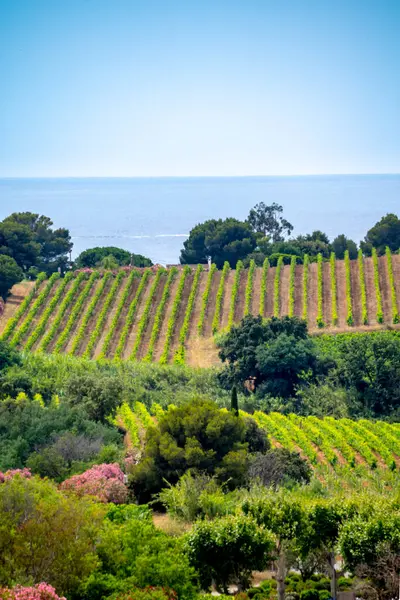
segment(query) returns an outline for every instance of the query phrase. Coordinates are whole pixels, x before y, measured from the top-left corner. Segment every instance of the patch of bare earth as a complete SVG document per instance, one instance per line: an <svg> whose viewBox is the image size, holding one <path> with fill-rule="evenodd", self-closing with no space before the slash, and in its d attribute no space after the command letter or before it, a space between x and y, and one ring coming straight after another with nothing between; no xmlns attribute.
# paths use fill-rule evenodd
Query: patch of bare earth
<svg viewBox="0 0 400 600"><path fill-rule="evenodd" d="M140 279L139 277L135 277L132 282L131 286L126 303L124 305L122 310L116 327L107 352L107 357L113 357L120 339L121 333L125 323L126 318L130 305L134 298L139 285Z"/></svg>
<svg viewBox="0 0 400 600"><path fill-rule="evenodd" d="M400 255L392 255L392 263L393 269L394 279L397 301L397 306L399 313L400 311Z"/></svg>
<svg viewBox="0 0 400 600"><path fill-rule="evenodd" d="M387 260L386 256L382 256L378 258L379 280L382 301L382 305L384 317L384 324L392 324L392 309L391 292L389 280L387 264Z"/></svg>
<svg viewBox="0 0 400 600"><path fill-rule="evenodd" d="M236 300L235 308L234 321L235 323L239 323L243 319L244 315L246 291L248 274L248 270L243 270L240 274L240 279L238 292ZM253 284L254 286L254 279Z"/></svg>
<svg viewBox="0 0 400 600"><path fill-rule="evenodd" d="M358 327L358 326L362 325L362 314L361 291L361 286L360 282L359 273L358 261L352 260L350 263L351 285L352 295L352 304L353 312L354 326Z"/></svg>
<svg viewBox="0 0 400 600"><path fill-rule="evenodd" d="M193 367L208 368L221 365L218 355L218 349L215 344L214 337L203 337L198 336L192 337L186 352L186 363Z"/></svg>
<svg viewBox="0 0 400 600"><path fill-rule="evenodd" d="M294 315L301 318L303 313L303 265L296 265L295 272L295 278L294 301Z"/></svg>
<svg viewBox="0 0 400 600"><path fill-rule="evenodd" d="M4 311L0 318L0 334L2 333L6 325L10 319L14 316L18 309L20 305L33 288L36 282L26 281L22 282L14 285L11 290L11 293L8 297L5 303ZM18 326L22 321L24 316L23 314L18 323Z"/></svg>
<svg viewBox="0 0 400 600"><path fill-rule="evenodd" d="M308 327L310 331L315 330L317 327L316 323L318 310L318 289L317 291L318 283L318 279L317 274L318 266L316 262L309 264L308 283Z"/></svg>
<svg viewBox="0 0 400 600"><path fill-rule="evenodd" d="M93 352L92 357L96 359L100 354L102 350L106 337L110 329L112 321L116 313L119 303L128 283L126 277L123 281L123 283L118 290L115 296L107 315L105 322L103 326L103 330L98 340Z"/></svg>
<svg viewBox="0 0 400 600"><path fill-rule="evenodd" d="M175 325L171 344L170 349L170 353L169 357L171 361L179 345L179 339L180 331L183 325L184 320L189 297L193 282L194 276L193 271L188 277L187 275L185 282L182 296Z"/></svg>
<svg viewBox="0 0 400 600"><path fill-rule="evenodd" d="M327 325L331 324L332 310L332 300L331 277L331 271L329 262L324 262L323 265L323 319L325 324Z"/></svg>
<svg viewBox="0 0 400 600"><path fill-rule="evenodd" d="M251 314L255 316L259 315L260 311L260 295L261 287L262 273L262 269L258 267L255 269L253 281L253 289L251 307Z"/></svg>
<svg viewBox="0 0 400 600"><path fill-rule="evenodd" d="M213 276L213 278L208 301L205 319L203 331L203 337L212 337L212 324L215 312L216 304L216 298L219 286L222 273L221 271L216 271Z"/></svg>
<svg viewBox="0 0 400 600"><path fill-rule="evenodd" d="M74 297L70 305L67 307L53 338L47 347L46 352L51 353L54 347L57 342L58 338L64 330L67 322L77 300L88 280L82 280L78 288L75 293ZM57 316L56 312L55 319Z"/></svg>
<svg viewBox="0 0 400 600"><path fill-rule="evenodd" d="M84 353L89 342L90 336L96 325L98 317L101 311L103 305L113 283L112 277L107 283L99 299L91 317L90 318L86 326L85 331L82 342L76 350L75 355L80 356ZM85 314L88 303L86 302L83 311L82 309L81 318ZM95 288L101 284L101 281L97 281ZM75 332L78 332L78 327L75 327Z"/></svg>
<svg viewBox="0 0 400 600"><path fill-rule="evenodd" d="M224 329L228 326L229 314L231 305L232 293L232 289L235 277L236 271L234 270L230 270L225 280L223 299L220 323L220 329Z"/></svg>
<svg viewBox="0 0 400 600"><path fill-rule="evenodd" d="M147 352L152 330L153 328L155 317L156 312L161 300L166 282L167 278L167 274L163 274L160 278L157 287L151 306L150 311L148 322L144 332L142 336L142 339L137 356L137 360L143 359Z"/></svg>
<svg viewBox="0 0 400 600"><path fill-rule="evenodd" d="M346 288L346 283L345 268L344 261L339 261L339 259L336 263L337 296L338 326L343 329L348 329L347 322L347 311Z"/></svg>
<svg viewBox="0 0 400 600"><path fill-rule="evenodd" d="M289 293L290 271L290 265L284 265L281 271L280 278L280 291L279 295L280 305L280 317L284 316L288 314L289 302Z"/></svg>
<svg viewBox="0 0 400 600"><path fill-rule="evenodd" d="M374 281L374 276L373 263L372 258L364 258L364 267L366 288L367 304L368 317L368 321L370 325L377 325L376 315L377 309L376 295Z"/></svg>
<svg viewBox="0 0 400 600"><path fill-rule="evenodd" d="M173 304L179 284L180 275L179 272L174 279L171 286L170 291L170 295L167 304L158 338L155 345L153 357L154 363L159 361L163 351L165 342L165 339L168 327L168 323L173 309Z"/></svg>
<svg viewBox="0 0 400 600"><path fill-rule="evenodd" d="M154 279L155 275L153 273L149 278L142 293L136 309L132 325L128 334L126 342L125 347L122 353L122 359L128 359L132 351L133 346L135 342L137 331L137 326L140 321L142 315L144 311L146 304Z"/></svg>
<svg viewBox="0 0 400 600"><path fill-rule="evenodd" d="M276 267L269 267L267 274L266 288L265 309L265 317L269 318L273 316L274 310L274 283L275 277Z"/></svg>

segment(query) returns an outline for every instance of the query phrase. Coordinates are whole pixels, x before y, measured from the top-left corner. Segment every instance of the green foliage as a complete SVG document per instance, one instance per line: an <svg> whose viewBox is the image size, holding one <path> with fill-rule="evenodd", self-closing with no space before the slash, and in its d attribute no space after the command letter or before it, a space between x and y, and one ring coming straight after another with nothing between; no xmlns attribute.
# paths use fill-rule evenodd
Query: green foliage
<svg viewBox="0 0 400 600"><path fill-rule="evenodd" d="M126 316L125 323L121 333L120 339L117 346L115 354L115 359L120 359L124 351L127 339L134 320L138 304L146 286L151 274L151 270L146 270L143 274L141 278L140 283L136 292L135 296L132 301L129 307L128 312Z"/></svg>
<svg viewBox="0 0 400 600"><path fill-rule="evenodd" d="M231 268L234 268L238 260L242 260L256 248L257 243L256 236L247 222L242 222L233 218L223 219L218 220L212 219L196 226L190 231L188 239L184 243L184 248L181 252L180 262L183 264L190 264L207 263L208 256L212 256L212 261L216 264L218 268L222 268L225 262L229 263Z"/></svg>
<svg viewBox="0 0 400 600"><path fill-rule="evenodd" d="M294 316L295 288L295 273L297 261L297 257L293 255L291 259L290 265L289 282L289 291L288 314L289 318Z"/></svg>
<svg viewBox="0 0 400 600"><path fill-rule="evenodd" d="M368 314L367 301L366 288L364 266L364 261L363 256L361 248L358 252L358 257L359 275L361 294L362 324L367 325L368 323Z"/></svg>
<svg viewBox="0 0 400 600"><path fill-rule="evenodd" d="M303 260L303 269L302 292L302 302L303 306L302 315L302 319L307 322L308 318L308 288L309 266L309 257L306 253Z"/></svg>
<svg viewBox="0 0 400 600"><path fill-rule="evenodd" d="M54 347L53 352L58 353L62 351L70 336L71 331L73 330L91 292L94 285L100 274L98 271L94 271L90 276L86 284L77 299L71 311L65 326Z"/></svg>
<svg viewBox="0 0 400 600"><path fill-rule="evenodd" d="M273 546L272 536L267 530L258 527L252 518L240 515L241 516L227 516L211 521L198 522L187 536L186 550L190 561L199 573L201 586L204 590L208 590L214 580L218 590L228 593L228 585L237 583L242 588L249 587L252 571L256 570L263 571L271 557Z"/></svg>
<svg viewBox="0 0 400 600"><path fill-rule="evenodd" d="M367 233L365 237L365 241L361 243L361 247L364 253L365 254L370 255L373 247L375 248L379 255L383 255L387 246L393 252L397 252L400 247L400 220L396 215L391 213L381 218Z"/></svg>
<svg viewBox="0 0 400 600"><path fill-rule="evenodd" d="M266 454L257 454L253 459L249 471L249 476L250 480L260 481L266 487L278 486L290 482L295 482L303 484L309 483L311 478L311 469L307 462L296 452L292 452L285 448L279 448L268 451Z"/></svg>
<svg viewBox="0 0 400 600"><path fill-rule="evenodd" d="M43 272L38 275L38 276L34 286L32 288L28 295L24 299L20 306L13 317L8 321L2 335L2 340L8 340L14 331L18 324L21 318L25 313L29 307L33 299L37 293L42 283L46 278L46 274Z"/></svg>
<svg viewBox="0 0 400 600"><path fill-rule="evenodd" d="M59 273L54 273L50 278L45 286L31 307L29 311L18 330L14 332L10 342L15 348L24 337L28 331L30 327L33 320L38 312L45 302L47 298L51 292L55 283L59 278Z"/></svg>
<svg viewBox="0 0 400 600"><path fill-rule="evenodd" d="M17 283L23 279L24 275L23 271L14 259L10 256L0 254L0 296L4 298L8 295L9 290Z"/></svg>
<svg viewBox="0 0 400 600"><path fill-rule="evenodd" d="M201 264L199 264L196 269L192 284L192 285L184 317L184 321L179 333L179 346L175 353L174 360L175 364L184 364L185 360L185 344L187 336L188 336L190 323L199 285L200 278L203 268Z"/></svg>
<svg viewBox="0 0 400 600"><path fill-rule="evenodd" d="M82 282L87 276L81 272L73 281L71 286L60 305L48 331L41 341L38 347L38 352L44 352L55 337L62 322L63 318L73 301L78 292Z"/></svg>
<svg viewBox="0 0 400 600"><path fill-rule="evenodd" d="M231 292L231 298L230 309L228 317L228 330L232 327L235 317L235 311L237 299L240 283L241 273L243 269L243 261L238 261L235 272L234 280Z"/></svg>
<svg viewBox="0 0 400 600"><path fill-rule="evenodd" d="M392 319L394 324L400 323L400 318L397 301L397 295L396 291L394 275L393 270L392 255L389 247L387 246L385 250L389 280L391 292L392 314Z"/></svg>
<svg viewBox="0 0 400 600"><path fill-rule="evenodd" d="M219 331L221 317L222 307L224 296L224 292L226 279L228 275L230 268L229 262L226 261L223 267L219 284L216 297L216 302L214 315L212 323L212 332L214 335Z"/></svg>
<svg viewBox="0 0 400 600"><path fill-rule="evenodd" d="M349 252L350 251L346 250L344 259L345 265L345 271L346 293L346 298L347 312L346 321L349 326L354 324L353 312L352 299L351 272L350 260L349 256Z"/></svg>
<svg viewBox="0 0 400 600"><path fill-rule="evenodd" d="M281 215L283 211L283 207L275 203L269 206L262 202L260 202L251 209L247 221L255 232L261 234L274 242L284 241L283 235L286 231L287 236L292 232L293 226L285 219Z"/></svg>
<svg viewBox="0 0 400 600"><path fill-rule="evenodd" d="M160 364L166 364L167 360L168 360L171 343L174 332L179 309L181 304L184 289L186 280L191 271L190 266L185 266L181 274L178 286L175 297L173 302L171 314L168 322L163 351L160 358Z"/></svg>
<svg viewBox="0 0 400 600"><path fill-rule="evenodd" d="M372 247L372 256L374 275L374 282L376 298L377 307L376 318L378 323L383 323L384 319L381 290L380 291L379 272L379 263L376 249Z"/></svg>
<svg viewBox="0 0 400 600"><path fill-rule="evenodd" d="M276 268L274 282L274 317L279 317L280 313L280 280L281 272L283 265L283 258L279 257Z"/></svg>
<svg viewBox="0 0 400 600"><path fill-rule="evenodd" d="M133 360L135 359L139 350L140 346L142 342L142 338L147 327L150 317L150 312L153 304L153 300L156 293L157 288L159 284L161 277L166 275L166 271L163 267L157 270L157 271L152 284L150 288L149 292L142 315L139 321L136 333L135 341L132 348L129 359Z"/></svg>
<svg viewBox="0 0 400 600"><path fill-rule="evenodd" d="M113 257L117 264L117 267L130 265L141 268L153 266L151 260L139 254L135 254L123 249L115 247L97 247L83 251L77 258L75 262L77 268L93 268L101 266L103 259L107 257Z"/></svg>
<svg viewBox="0 0 400 600"><path fill-rule="evenodd" d="M67 400L71 406L79 406L84 409L91 419L105 423L108 416L114 416L116 409L123 401L123 385L119 379L108 375L99 376L89 373L79 375L72 375L67 382L65 389L65 395Z"/></svg>
<svg viewBox="0 0 400 600"><path fill-rule="evenodd" d="M343 234L341 234L334 239L332 243L332 250L335 254L338 259L340 260L344 259L345 252L348 251L350 259L357 259L357 244L353 240L349 239Z"/></svg>
<svg viewBox="0 0 400 600"><path fill-rule="evenodd" d="M197 326L199 335L202 335L203 333L205 318L207 311L210 292L213 278L215 272L217 268L213 262L209 271L207 278L206 286L203 294L202 301L201 310L199 320Z"/></svg>
<svg viewBox="0 0 400 600"><path fill-rule="evenodd" d="M336 326L338 323L337 297L337 291L336 268L336 256L333 251L330 256L330 267L331 289L331 315L332 325Z"/></svg>
<svg viewBox="0 0 400 600"><path fill-rule="evenodd" d="M265 303L267 284L267 278L269 266L269 261L266 257L263 263L261 279L260 298L260 305L259 312L261 317L265 316L264 315L265 309Z"/></svg>
<svg viewBox="0 0 400 600"><path fill-rule="evenodd" d="M144 359L146 361L151 362L154 352L155 345L158 339L161 328L165 310L166 305L168 300L170 296L170 292L173 281L178 273L178 269L175 266L168 271L168 277L163 290L163 294L160 302L157 308L149 343L147 353Z"/></svg>
<svg viewBox="0 0 400 600"><path fill-rule="evenodd" d="M41 337L45 330L48 322L58 305L66 287L73 277L73 272L68 272L60 283L54 295L42 314L35 328L31 333L26 342L24 347L25 351L29 351L40 337Z"/></svg>
<svg viewBox="0 0 400 600"><path fill-rule="evenodd" d="M320 328L324 327L325 325L323 317L323 256L319 253L317 257L317 321L317 326Z"/></svg>
<svg viewBox="0 0 400 600"><path fill-rule="evenodd" d="M245 294L245 299L244 316L248 315L251 311L251 307L253 294L253 286L256 264L254 260L255 259L251 259L248 271L248 275Z"/></svg>

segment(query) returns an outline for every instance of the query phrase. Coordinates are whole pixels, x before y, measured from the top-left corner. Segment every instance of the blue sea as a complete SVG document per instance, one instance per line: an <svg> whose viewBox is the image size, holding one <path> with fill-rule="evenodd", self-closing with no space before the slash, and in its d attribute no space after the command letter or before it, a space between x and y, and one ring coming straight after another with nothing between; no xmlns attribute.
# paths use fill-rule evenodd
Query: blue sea
<svg viewBox="0 0 400 600"><path fill-rule="evenodd" d="M206 219L232 217L245 219L251 207L262 201L268 204L276 202L284 207L284 217L294 225L293 235L303 234L318 229L326 232L332 239L341 232L358 242L378 219L388 212L400 213L400 175L338 175L333 176L206 178L162 178L0 179L0 220L12 212L31 211L50 216L56 226L70 229L74 244L73 256L90 247L108 245L116 246L148 256L156 263L177 263L182 245L192 227Z"/></svg>

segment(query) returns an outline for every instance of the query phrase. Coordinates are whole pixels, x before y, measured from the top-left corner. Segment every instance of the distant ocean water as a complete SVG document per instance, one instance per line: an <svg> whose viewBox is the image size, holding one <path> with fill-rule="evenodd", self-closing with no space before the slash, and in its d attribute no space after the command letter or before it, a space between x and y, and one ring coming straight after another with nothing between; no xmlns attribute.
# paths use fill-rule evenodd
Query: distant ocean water
<svg viewBox="0 0 400 600"><path fill-rule="evenodd" d="M324 231L332 238L342 233L358 242L379 218L389 212L400 213L400 175L373 175L335 176L205 178L164 178L12 179L0 179L0 220L12 212L31 211L50 216L56 226L70 229L74 244L73 256L77 256L82 250L96 246L116 246L148 256L156 263L177 263L182 245L192 227L206 219L232 217L244 219L252 206L261 201L267 204L276 202L284 206L284 215L294 226L293 236L318 229Z"/></svg>

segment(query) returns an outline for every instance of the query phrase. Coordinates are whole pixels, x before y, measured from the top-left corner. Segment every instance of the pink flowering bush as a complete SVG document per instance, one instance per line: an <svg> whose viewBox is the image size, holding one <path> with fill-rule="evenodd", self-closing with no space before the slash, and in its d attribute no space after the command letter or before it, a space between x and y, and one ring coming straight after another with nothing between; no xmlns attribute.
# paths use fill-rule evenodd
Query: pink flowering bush
<svg viewBox="0 0 400 600"><path fill-rule="evenodd" d="M128 497L128 491L125 482L125 476L121 469L117 463L107 464L96 465L79 475L76 475L66 480L61 484L60 488L64 490L69 490L75 492L78 496L91 495L101 502L112 502L116 504L121 504L126 502Z"/></svg>
<svg viewBox="0 0 400 600"><path fill-rule="evenodd" d="M17 475L23 478L31 478L32 475L30 470L28 468L24 468L22 469L15 469L9 470L4 473L3 474L0 470L0 483L3 483L10 480L15 476Z"/></svg>
<svg viewBox="0 0 400 600"><path fill-rule="evenodd" d="M65 597L59 597L56 593L54 588L46 583L41 583L32 587L27 587L17 586L11 589L6 588L0 589L0 599L3 600L66 600Z"/></svg>

